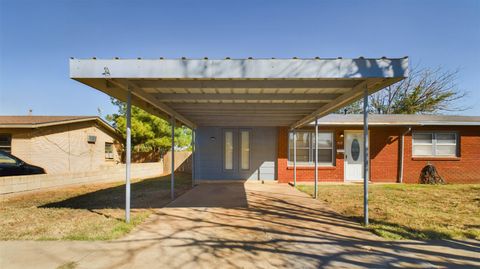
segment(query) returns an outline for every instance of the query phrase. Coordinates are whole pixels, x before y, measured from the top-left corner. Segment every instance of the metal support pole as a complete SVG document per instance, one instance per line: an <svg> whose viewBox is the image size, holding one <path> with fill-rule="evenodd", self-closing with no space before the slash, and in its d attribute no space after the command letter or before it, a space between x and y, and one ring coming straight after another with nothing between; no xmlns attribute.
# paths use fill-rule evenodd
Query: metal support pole
<svg viewBox="0 0 480 269"><path fill-rule="evenodd" d="M293 173L294 187L296 187L296 160L297 158L296 153L297 155L296 148L297 137L296 134L296 129L293 129Z"/></svg>
<svg viewBox="0 0 480 269"><path fill-rule="evenodd" d="M132 90L128 89L127 96L126 120L126 157L125 155L126 163L126 182L125 203L126 201L125 208L125 219L126 223L130 223L130 189L131 167L131 91Z"/></svg>
<svg viewBox="0 0 480 269"><path fill-rule="evenodd" d="M364 184L364 221L365 225L369 225L368 212L368 198L369 164L369 143L368 138L369 140L368 129L368 89L366 85L365 87L363 101L363 108L364 130L364 162L363 166Z"/></svg>
<svg viewBox="0 0 480 269"><path fill-rule="evenodd" d="M174 175L175 169L175 161L174 157L175 151L174 153L175 142L174 138L175 132L175 119L172 115L171 122L171 198L172 200L175 199L175 190L174 192L175 184L175 179Z"/></svg>
<svg viewBox="0 0 480 269"><path fill-rule="evenodd" d="M192 156L191 160L192 160L191 164L192 180L192 187L194 187L196 182L195 181L195 146L195 140L196 130L194 129L192 129L192 139L191 143L192 151Z"/></svg>
<svg viewBox="0 0 480 269"><path fill-rule="evenodd" d="M315 179L314 194L314 198L317 199L318 195L318 118L315 118L315 159L314 157L315 163L314 167L315 171Z"/></svg>

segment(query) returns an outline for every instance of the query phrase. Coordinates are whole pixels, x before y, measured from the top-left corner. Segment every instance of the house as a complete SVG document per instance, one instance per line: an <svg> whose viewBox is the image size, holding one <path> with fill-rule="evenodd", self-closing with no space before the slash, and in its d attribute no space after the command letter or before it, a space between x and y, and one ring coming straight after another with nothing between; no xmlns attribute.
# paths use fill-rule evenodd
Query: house
<svg viewBox="0 0 480 269"><path fill-rule="evenodd" d="M364 115L371 120L367 125L362 115L328 115L361 98L368 100L368 95L401 80L408 75L408 58L393 58L369 59L361 57L354 59L316 57L312 59L235 59L227 58L223 60L197 59L70 59L70 75L74 79L119 99L140 107L151 113L193 129L195 136L193 143L194 153L193 179L197 181L228 180L277 180L281 182L301 181L348 182L362 181L366 172L371 182L418 182L421 169L428 163L433 163L447 182L479 182L480 172L472 168L480 165L480 117L418 115ZM318 169L314 170L314 120L318 125ZM293 136L296 132L296 166L293 159ZM368 130L368 140L364 141L363 130Z"/></svg>
<svg viewBox="0 0 480 269"><path fill-rule="evenodd" d="M298 179L315 181L314 198L318 195L317 189L318 181L345 180L345 176L352 181L364 178L364 222L368 225L368 182L372 177L382 181L415 181L418 170L428 161L436 162L442 172L449 170L444 176L455 181L478 181L476 173L452 176L455 172L472 170L478 162L478 147L470 144L476 142L477 126L459 125L456 131L447 126L418 126L402 125L387 127L394 129L375 131L377 126L368 124L369 115L364 111L362 124L358 127L358 119L351 125L330 127L332 132L315 133L313 141L321 141L319 153L315 159L313 173L311 165L311 134L303 130L310 130L312 120L318 130L318 120L362 98L367 105L369 95L404 79L409 73L409 58L331 58L255 59L251 57L244 59L207 59L188 59L184 57L180 59L119 59L114 59L70 59L70 77L75 80L115 98L126 102L126 180L125 221L130 222L131 120L130 116L131 106L135 105L154 115L170 120L172 127L172 138L177 124L191 128L194 136L192 143L193 154L192 177L193 184L203 181L236 180L277 180L284 183L296 178L296 165L289 166L289 130L298 131L302 137L298 146L299 160L305 163L299 169ZM404 149L400 170L396 154L394 140L400 136L402 147L408 149L413 137L414 157ZM171 173L171 199L175 198L175 174ZM346 156L349 169L342 173L346 166L342 160ZM328 124L321 127L328 131ZM440 157L437 153L450 155ZM173 138L171 147L176 147Z"/></svg>
<svg viewBox="0 0 480 269"><path fill-rule="evenodd" d="M480 117L424 115L369 115L370 177L371 182L394 182L417 183L422 169L428 162L434 164L443 178L450 183L469 183L480 182L480 170L471 168L480 166ZM294 181L293 149L293 131L288 127L227 127L201 126L196 129L196 177L201 180L243 179L274 180L285 183ZM363 181L363 115L342 115L332 114L318 119L319 130L318 165L318 181L323 182L354 182ZM297 181L314 181L314 165L315 147L313 123L296 130L296 172Z"/></svg>
<svg viewBox="0 0 480 269"><path fill-rule="evenodd" d="M480 170L474 168L480 166L480 117L466 116L420 115L369 115L370 177L371 182L391 182L418 183L421 169L428 163L433 164L447 183L480 183ZM318 153L319 173L318 178L320 182L350 182L363 181L362 169L363 163L363 155L358 153L363 152L363 115L347 115L331 114L318 120L319 130L319 142ZM311 124L296 130L297 162L297 181L314 181L314 128ZM278 182L291 182L293 178L293 133L287 128L278 128Z"/></svg>
<svg viewBox="0 0 480 269"><path fill-rule="evenodd" d="M244 59L235 59L228 57L224 59L188 59L184 57L180 59L121 59L117 57L113 59L70 59L70 78L125 102L126 102L126 188L125 220L129 223L130 217L131 120L130 113L132 104L154 115L170 120L174 138L175 125L182 125L192 129L195 138L192 143L193 155L192 178L193 184L203 181L234 180L280 180L279 171L283 171L278 160L279 156L285 159L286 149L281 156L279 142L287 143L279 134L279 129L294 130L305 128L312 122L362 98L366 104L369 95L402 80L409 75L409 57L395 58L323 58L255 59L251 57ZM365 156L362 168L367 183L369 163L368 151L361 151L368 146L366 138L363 147L356 147L358 155ZM171 173L171 199L175 198L175 174ZM368 137L368 121L364 120L363 127ZM315 172L314 177L317 183L319 174ZM173 138L171 148L176 146ZM365 214L366 224L369 217ZM369 114L364 114L366 120Z"/></svg>
<svg viewBox="0 0 480 269"><path fill-rule="evenodd" d="M48 174L70 173L92 171L98 170L106 166L113 166L121 160L115 146L122 138L118 131L100 118L95 116L0 116L0 149L11 153L26 162L44 168Z"/></svg>

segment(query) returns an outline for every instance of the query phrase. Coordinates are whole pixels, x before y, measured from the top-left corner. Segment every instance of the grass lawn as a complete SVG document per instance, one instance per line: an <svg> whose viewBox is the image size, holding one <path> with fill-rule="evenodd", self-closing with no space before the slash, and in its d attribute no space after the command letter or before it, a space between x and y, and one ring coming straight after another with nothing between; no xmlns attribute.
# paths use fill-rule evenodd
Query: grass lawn
<svg viewBox="0 0 480 269"><path fill-rule="evenodd" d="M131 185L131 224L124 223L125 185L120 183L113 183L91 184L80 186L75 186L28 194L13 197L5 201L0 201L0 240L105 240L114 239L126 234L134 227L143 221L152 213L154 208L162 207L170 201L170 175L155 178L133 181ZM191 188L191 174L177 173L175 187L177 196Z"/></svg>
<svg viewBox="0 0 480 269"><path fill-rule="evenodd" d="M469 238L480 239L480 184L436 185L404 184L370 184L369 189L369 211L370 223L369 228L376 234L389 239L436 239L443 238L462 239ZM319 187L319 200L326 202L332 209L341 214L355 219L359 221L363 221L363 185L321 185ZM313 194L313 185L299 185L298 189L311 195Z"/></svg>

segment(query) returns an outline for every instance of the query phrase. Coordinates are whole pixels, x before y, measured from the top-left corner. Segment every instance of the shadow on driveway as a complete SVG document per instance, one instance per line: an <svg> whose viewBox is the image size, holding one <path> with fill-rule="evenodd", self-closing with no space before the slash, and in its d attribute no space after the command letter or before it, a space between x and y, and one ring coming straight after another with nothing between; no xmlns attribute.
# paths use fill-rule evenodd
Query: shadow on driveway
<svg viewBox="0 0 480 269"><path fill-rule="evenodd" d="M85 209L91 210L98 209L125 208L125 184L108 188L73 197L62 201L47 204L40 206L43 208L62 208ZM147 179L131 183L131 209L162 208L170 199L170 174L164 176ZM191 174L177 172L175 175L175 192L177 196L181 195L191 188Z"/></svg>
<svg viewBox="0 0 480 269"><path fill-rule="evenodd" d="M17 248L9 246L7 241L0 244L6 252L15 249L15 253L26 253L33 250L32 259L39 253L51 260L53 256L60 261L64 257L85 257L73 261L78 263L78 268L220 268L356 268L412 268L480 268L480 242L472 240L405 241L388 241L374 235L354 221L332 211L322 203L286 185L249 183L241 184L201 184L162 208L157 195L169 191L169 180L147 180L132 184L132 207L137 208L157 208L151 218L122 239L108 242L79 242L74 244L67 242L27 242ZM95 209L123 207L124 186L118 186L46 205L44 207L61 207ZM190 185L189 175L184 175L184 180L177 176L178 190Z"/></svg>

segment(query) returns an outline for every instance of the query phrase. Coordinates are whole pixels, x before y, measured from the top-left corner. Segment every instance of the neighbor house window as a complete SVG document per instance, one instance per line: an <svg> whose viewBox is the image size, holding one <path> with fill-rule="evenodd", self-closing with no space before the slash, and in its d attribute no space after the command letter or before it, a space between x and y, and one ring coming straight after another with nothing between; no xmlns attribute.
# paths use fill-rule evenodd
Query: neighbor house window
<svg viewBox="0 0 480 269"><path fill-rule="evenodd" d="M453 132L413 132L413 141L412 152L413 156L433 156L440 157L444 156L451 157L456 157L458 154L458 144L457 133Z"/></svg>
<svg viewBox="0 0 480 269"><path fill-rule="evenodd" d="M233 170L233 131L229 130L225 130L224 133L224 170Z"/></svg>
<svg viewBox="0 0 480 269"><path fill-rule="evenodd" d="M114 148L113 143L106 142L105 145L105 159L114 159Z"/></svg>
<svg viewBox="0 0 480 269"><path fill-rule="evenodd" d="M302 165L314 165L315 159L315 133L312 131L297 131L296 134L297 139L296 142L297 149L296 152L296 156L297 164ZM334 165L334 141L332 132L318 132L318 164L324 166L330 166ZM293 140L293 135L292 131L289 135L289 149L288 160L290 164L293 164L293 154L294 149Z"/></svg>
<svg viewBox="0 0 480 269"><path fill-rule="evenodd" d="M11 135L9 134L0 134L0 150L2 150L11 153Z"/></svg>

